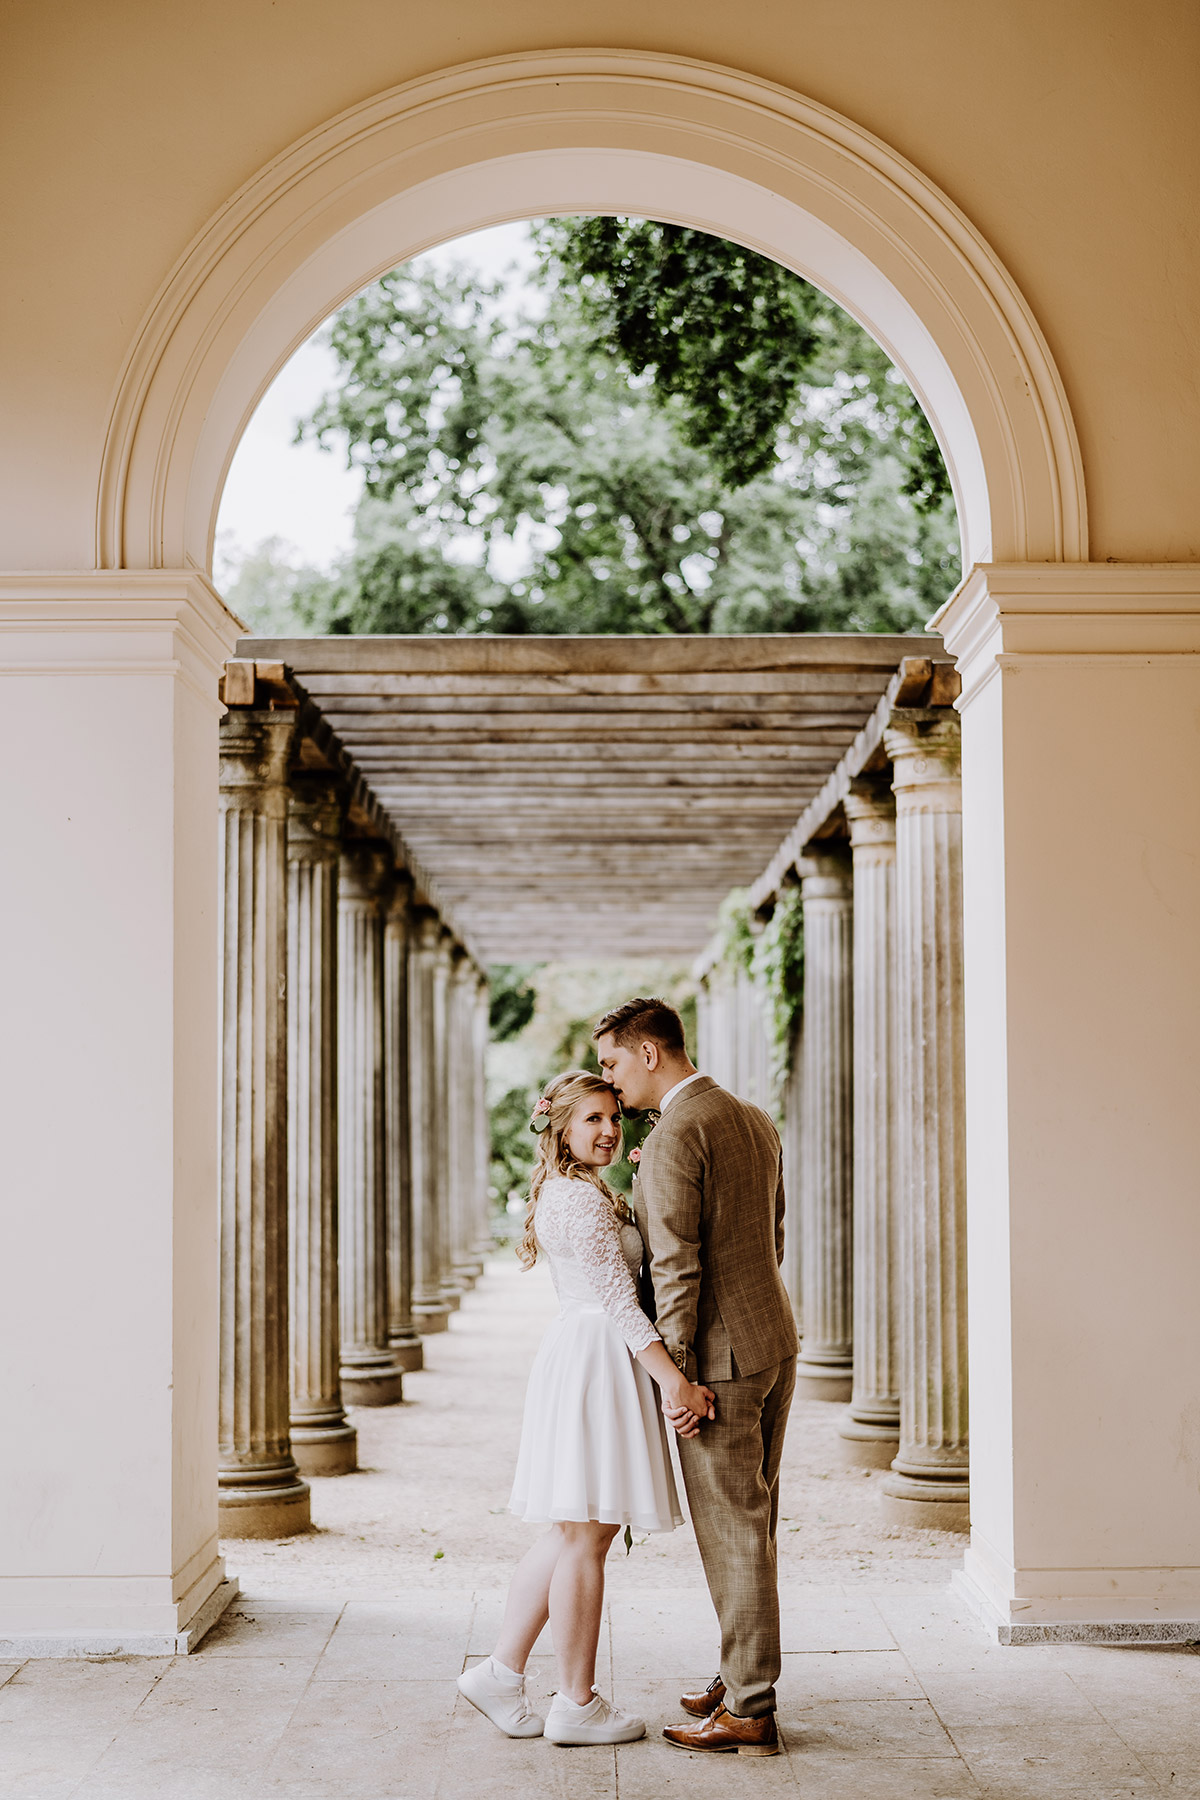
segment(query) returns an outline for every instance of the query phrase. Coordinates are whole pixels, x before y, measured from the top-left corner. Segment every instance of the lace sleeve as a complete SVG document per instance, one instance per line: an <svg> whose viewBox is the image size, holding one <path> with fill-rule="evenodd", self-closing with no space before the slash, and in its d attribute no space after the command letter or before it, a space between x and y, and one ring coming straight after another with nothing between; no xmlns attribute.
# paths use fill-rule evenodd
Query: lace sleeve
<svg viewBox="0 0 1200 1800"><path fill-rule="evenodd" d="M636 1285L621 1247L619 1227L609 1202L588 1183L572 1181L570 1206L564 1209L562 1224L574 1256L601 1304L618 1327L633 1355L659 1340L659 1334L638 1303Z"/></svg>

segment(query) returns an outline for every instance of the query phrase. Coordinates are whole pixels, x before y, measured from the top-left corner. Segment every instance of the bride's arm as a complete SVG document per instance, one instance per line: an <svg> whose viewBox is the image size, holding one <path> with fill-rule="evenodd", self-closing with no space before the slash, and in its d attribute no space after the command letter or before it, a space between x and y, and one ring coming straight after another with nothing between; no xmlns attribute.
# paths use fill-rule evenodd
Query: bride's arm
<svg viewBox="0 0 1200 1800"><path fill-rule="evenodd" d="M689 1382L667 1352L657 1331L638 1303L636 1285L621 1248L618 1224L608 1201L588 1183L577 1182L561 1216L571 1248L600 1302L620 1329L628 1347L660 1387L664 1412L686 1409L697 1418L711 1417L712 1393Z"/></svg>
<svg viewBox="0 0 1200 1800"><path fill-rule="evenodd" d="M661 1339L657 1339L638 1354L637 1358L660 1387L662 1411L669 1416L678 1435L689 1438L698 1434L700 1420L715 1418L714 1395L710 1389L690 1382L672 1360Z"/></svg>

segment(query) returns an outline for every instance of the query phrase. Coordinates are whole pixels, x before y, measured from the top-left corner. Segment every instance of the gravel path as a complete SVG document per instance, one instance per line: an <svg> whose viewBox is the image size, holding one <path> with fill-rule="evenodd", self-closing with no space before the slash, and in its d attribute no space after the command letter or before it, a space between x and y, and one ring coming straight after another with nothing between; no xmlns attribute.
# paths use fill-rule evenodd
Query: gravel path
<svg viewBox="0 0 1200 1800"><path fill-rule="evenodd" d="M505 1512L528 1368L556 1302L546 1269L523 1274L511 1257L497 1257L444 1334L426 1340L426 1369L405 1378L406 1401L385 1409L355 1409L361 1472L313 1482L313 1532L279 1542L230 1541L226 1561L248 1592L264 1596L328 1595L393 1597L415 1587L505 1587L508 1572L538 1531ZM881 1473L848 1469L841 1465L836 1428L841 1408L809 1400L793 1407L783 1473L780 1537L780 1581L839 1584L870 1582L943 1585L961 1555L964 1540L953 1533L904 1530L882 1524L877 1513ZM616 1546L609 1564L614 1592L634 1584L703 1586L690 1526L636 1543L627 1559Z"/></svg>

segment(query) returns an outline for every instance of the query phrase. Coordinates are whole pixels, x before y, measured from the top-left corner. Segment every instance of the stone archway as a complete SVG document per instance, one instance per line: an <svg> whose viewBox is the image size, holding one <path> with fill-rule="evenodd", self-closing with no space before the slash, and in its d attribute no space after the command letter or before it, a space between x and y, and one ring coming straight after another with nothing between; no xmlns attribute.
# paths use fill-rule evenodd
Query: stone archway
<svg viewBox="0 0 1200 1800"><path fill-rule="evenodd" d="M928 412L950 469L964 537L964 566L993 561L1079 561L1088 555L1082 465L1065 395L1045 341L1011 277L951 201L877 138L816 104L740 73L665 55L560 52L469 65L383 94L335 118L259 171L199 235L161 289L131 348L112 410L98 499L97 560L100 567L209 569L218 500L237 441L264 388L291 352L342 300L386 269L432 244L502 220L559 212L639 212L735 237L810 278L852 312L898 361Z"/></svg>

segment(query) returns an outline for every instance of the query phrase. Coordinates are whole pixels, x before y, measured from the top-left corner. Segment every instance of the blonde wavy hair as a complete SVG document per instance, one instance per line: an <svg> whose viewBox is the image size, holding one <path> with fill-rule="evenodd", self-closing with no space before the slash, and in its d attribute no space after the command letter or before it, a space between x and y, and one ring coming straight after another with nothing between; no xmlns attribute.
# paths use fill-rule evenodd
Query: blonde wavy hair
<svg viewBox="0 0 1200 1800"><path fill-rule="evenodd" d="M537 1137L537 1149L526 1212L524 1233L517 1247L518 1259L526 1271L534 1266L538 1252L535 1220L538 1198L545 1182L553 1176L567 1176L589 1182L609 1201L618 1220L629 1219L631 1215L625 1201L609 1187L596 1168L579 1163L572 1155L566 1140L566 1133L579 1102L594 1094L613 1100L613 1090L602 1078L587 1071L573 1070L554 1077L545 1087L542 1098L549 1103L549 1124Z"/></svg>

